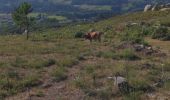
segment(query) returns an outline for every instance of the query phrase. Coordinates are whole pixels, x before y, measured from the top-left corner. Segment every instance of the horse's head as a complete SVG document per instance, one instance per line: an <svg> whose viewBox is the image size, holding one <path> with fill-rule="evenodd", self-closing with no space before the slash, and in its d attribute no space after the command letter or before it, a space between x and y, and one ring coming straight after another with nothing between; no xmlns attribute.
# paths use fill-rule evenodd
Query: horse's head
<svg viewBox="0 0 170 100"><path fill-rule="evenodd" d="M91 38L90 37L89 33L87 33L83 35L83 38L87 39Z"/></svg>

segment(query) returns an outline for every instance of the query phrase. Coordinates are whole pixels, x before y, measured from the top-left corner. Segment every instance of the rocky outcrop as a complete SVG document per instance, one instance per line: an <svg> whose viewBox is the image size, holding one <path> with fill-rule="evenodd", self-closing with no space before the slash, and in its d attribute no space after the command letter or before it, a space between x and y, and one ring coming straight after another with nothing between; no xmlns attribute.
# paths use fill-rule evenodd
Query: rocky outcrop
<svg viewBox="0 0 170 100"><path fill-rule="evenodd" d="M144 9L144 12L146 12L152 9L152 5L146 5Z"/></svg>
<svg viewBox="0 0 170 100"><path fill-rule="evenodd" d="M157 10L161 9L160 5L155 4L152 8L151 11L159 11Z"/></svg>
<svg viewBox="0 0 170 100"><path fill-rule="evenodd" d="M170 10L170 8L164 8L160 9L160 11L165 11Z"/></svg>
<svg viewBox="0 0 170 100"><path fill-rule="evenodd" d="M144 12L151 11L163 11L170 10L170 3L168 3L166 4L159 5L157 4L153 5L147 4L144 8Z"/></svg>

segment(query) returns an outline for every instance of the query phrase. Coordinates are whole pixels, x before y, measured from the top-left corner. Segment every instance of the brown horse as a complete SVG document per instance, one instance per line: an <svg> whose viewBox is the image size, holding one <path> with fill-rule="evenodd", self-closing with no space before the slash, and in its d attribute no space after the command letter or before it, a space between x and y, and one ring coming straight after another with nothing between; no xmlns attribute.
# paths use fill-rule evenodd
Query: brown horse
<svg viewBox="0 0 170 100"><path fill-rule="evenodd" d="M101 42L101 36L105 33L101 32L97 32L93 31L94 32L89 32L84 35L84 38L90 40L91 43L92 41L93 40L99 40L97 41Z"/></svg>

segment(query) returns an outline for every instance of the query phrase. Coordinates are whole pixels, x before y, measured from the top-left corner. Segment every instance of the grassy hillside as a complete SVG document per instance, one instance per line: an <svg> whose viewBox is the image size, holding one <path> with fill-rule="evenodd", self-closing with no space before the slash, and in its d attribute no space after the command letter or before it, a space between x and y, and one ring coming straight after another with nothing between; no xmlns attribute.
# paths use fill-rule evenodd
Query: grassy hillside
<svg viewBox="0 0 170 100"><path fill-rule="evenodd" d="M47 100L51 99L64 100L79 100L83 99L92 100L108 100L112 99L121 100L142 100L146 99L151 100L156 100L160 98L169 98L170 86L169 75L170 77L170 66L169 68L170 53L169 42L160 41L156 39L151 39L154 26L158 24L169 26L170 20L169 21L170 12L161 12L135 13L118 16L105 20L94 23L86 24L67 25L58 29L49 29L39 32L33 32L29 40L25 40L25 36L17 35L0 36L0 84L0 99L15 100L24 100L28 99L37 100ZM114 87L114 81L106 77L113 76L118 72L128 80L129 84L136 89L127 94L121 93L115 85ZM101 43L97 42L90 42L81 38L75 38L75 34L79 32L85 32L93 28L97 30L105 32ZM151 45L155 51L148 55L147 48L139 52L134 50L133 44L135 44ZM143 27L139 24L133 26L127 27L128 22L134 23L145 23ZM158 87L152 87L152 85L159 82L163 80L163 86L162 84Z"/></svg>

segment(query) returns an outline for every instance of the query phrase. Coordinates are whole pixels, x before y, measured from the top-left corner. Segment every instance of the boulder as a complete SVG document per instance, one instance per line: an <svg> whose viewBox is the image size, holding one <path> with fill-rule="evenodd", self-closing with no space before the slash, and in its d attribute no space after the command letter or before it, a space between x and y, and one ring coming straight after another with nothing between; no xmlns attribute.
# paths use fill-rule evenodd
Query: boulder
<svg viewBox="0 0 170 100"><path fill-rule="evenodd" d="M108 77L109 79L113 79L114 81L114 85L118 87L119 91L123 93L129 93L132 88L127 81L126 78L125 78L121 76L116 76L114 77Z"/></svg>
<svg viewBox="0 0 170 100"><path fill-rule="evenodd" d="M158 11L160 7L159 8L159 4L158 6L157 4L153 6L151 10L152 11Z"/></svg>
<svg viewBox="0 0 170 100"><path fill-rule="evenodd" d="M160 9L160 11L165 11L170 10L170 8L164 8Z"/></svg>
<svg viewBox="0 0 170 100"><path fill-rule="evenodd" d="M162 87L164 85L164 81L161 79L159 79L159 80L151 86L156 87Z"/></svg>
<svg viewBox="0 0 170 100"><path fill-rule="evenodd" d="M145 46L141 44L138 44L134 45L135 52L136 51L141 51L146 48L145 47Z"/></svg>
<svg viewBox="0 0 170 100"><path fill-rule="evenodd" d="M127 81L126 80L124 77L118 76L117 77L113 77L114 81L114 85L118 85Z"/></svg>
<svg viewBox="0 0 170 100"><path fill-rule="evenodd" d="M170 3L168 3L166 4L165 5L166 8L170 8Z"/></svg>
<svg viewBox="0 0 170 100"><path fill-rule="evenodd" d="M151 11L163 11L170 10L170 3L166 3L168 4L164 4L160 5L156 4L154 6L149 4L145 6L144 11L144 12Z"/></svg>
<svg viewBox="0 0 170 100"><path fill-rule="evenodd" d="M149 4L145 6L144 11L145 12L150 11L152 9L152 5L149 5Z"/></svg>

